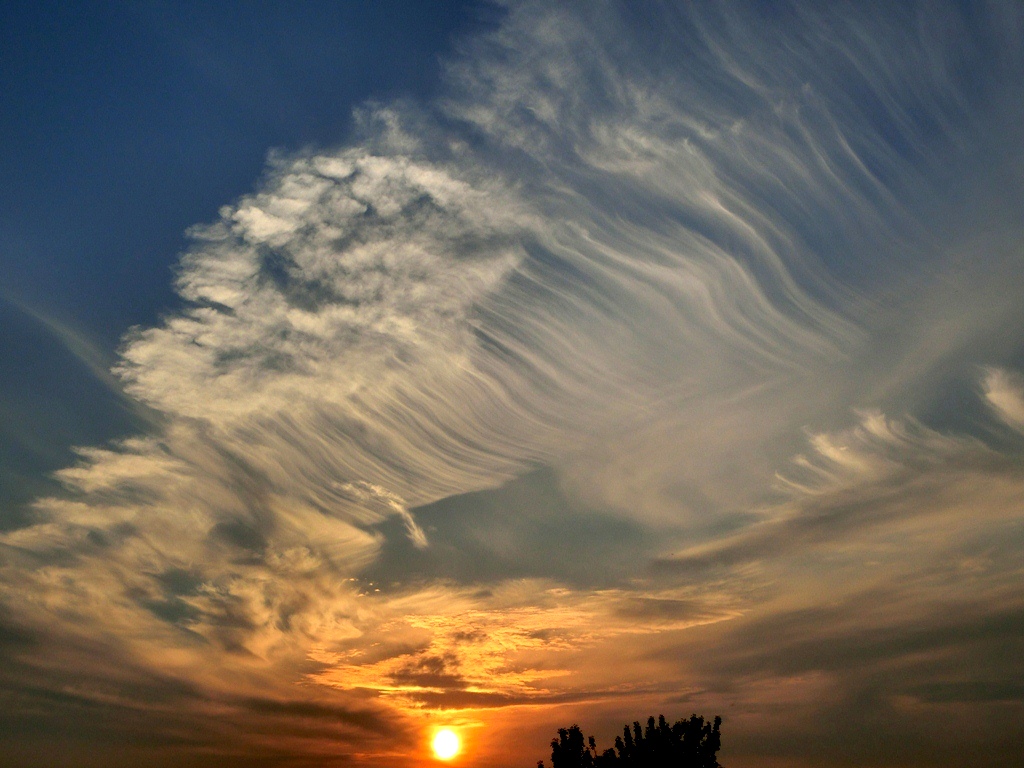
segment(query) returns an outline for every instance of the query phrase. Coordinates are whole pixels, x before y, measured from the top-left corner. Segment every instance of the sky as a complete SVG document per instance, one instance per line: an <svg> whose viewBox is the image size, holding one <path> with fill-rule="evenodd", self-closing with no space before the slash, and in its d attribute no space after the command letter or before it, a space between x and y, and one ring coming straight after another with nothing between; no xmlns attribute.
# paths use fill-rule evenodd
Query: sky
<svg viewBox="0 0 1024 768"><path fill-rule="evenodd" d="M723 766L1011 767L1024 749L1024 55L1024 10L1017 2L739 3L626 2L120 3L5 2L0 19L0 597L0 749L11 766L429 766L433 733L450 727L463 743L451 766L536 766L556 729L576 722L603 747L631 720L722 715Z"/></svg>

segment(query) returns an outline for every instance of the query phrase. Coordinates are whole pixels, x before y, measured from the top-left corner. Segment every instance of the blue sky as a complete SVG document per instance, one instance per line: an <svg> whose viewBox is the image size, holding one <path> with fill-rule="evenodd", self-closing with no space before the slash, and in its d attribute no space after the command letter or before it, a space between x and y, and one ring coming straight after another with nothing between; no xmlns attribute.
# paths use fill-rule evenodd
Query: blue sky
<svg viewBox="0 0 1024 768"><path fill-rule="evenodd" d="M189 226L214 218L220 206L253 187L272 147L336 146L350 134L352 109L368 99L428 98L438 88L441 56L449 51L456 35L485 25L494 11L455 2L307 3L296 9L277 4L131 3L6 3L0 41L4 98L0 106L0 172L9 180L0 207L5 359L21 363L3 366L4 517L41 487L42 475L68 463L70 445L100 442L138 427L130 408L110 393L46 321L76 336L101 369L112 365L120 338L130 326L152 324L179 304L172 285L172 272Z"/></svg>
<svg viewBox="0 0 1024 768"><path fill-rule="evenodd" d="M461 735L463 765L536 765L556 727L578 722L606 745L622 723L653 713L722 715L727 766L1013 766L1021 750L1024 504L1024 218L1024 16L1013 2L827 6L810 3L504 3L256 4L6 5L0 43L4 189L0 199L3 446L0 551L0 686L6 701L0 745L15 765L427 765L430 735L443 726Z"/></svg>

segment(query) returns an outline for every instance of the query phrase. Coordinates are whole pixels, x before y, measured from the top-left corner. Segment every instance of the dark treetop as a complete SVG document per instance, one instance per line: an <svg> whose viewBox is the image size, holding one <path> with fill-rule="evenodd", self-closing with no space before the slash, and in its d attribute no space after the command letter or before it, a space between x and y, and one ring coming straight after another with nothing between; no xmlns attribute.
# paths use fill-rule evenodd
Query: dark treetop
<svg viewBox="0 0 1024 768"><path fill-rule="evenodd" d="M681 719L670 726L663 715L649 717L646 728L642 729L639 722L633 722L632 731L628 725L624 726L622 737L616 737L614 749L609 748L599 755L593 735L585 740L579 725L558 729L558 737L551 741L553 768L607 768L614 765L629 768L720 768L716 756L721 745L720 732L721 718L716 716L713 722L705 722L704 717L693 714L689 719ZM538 768L544 768L544 761L538 761Z"/></svg>

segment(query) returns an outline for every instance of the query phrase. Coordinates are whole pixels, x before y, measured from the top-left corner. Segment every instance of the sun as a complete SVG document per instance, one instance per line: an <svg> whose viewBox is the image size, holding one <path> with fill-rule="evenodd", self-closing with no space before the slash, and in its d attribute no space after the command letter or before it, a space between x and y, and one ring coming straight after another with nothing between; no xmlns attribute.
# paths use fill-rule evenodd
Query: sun
<svg viewBox="0 0 1024 768"><path fill-rule="evenodd" d="M435 756L439 759L444 760L448 760L455 756L460 750L460 742L459 738L452 730L446 729L442 729L436 733L432 741L432 745Z"/></svg>

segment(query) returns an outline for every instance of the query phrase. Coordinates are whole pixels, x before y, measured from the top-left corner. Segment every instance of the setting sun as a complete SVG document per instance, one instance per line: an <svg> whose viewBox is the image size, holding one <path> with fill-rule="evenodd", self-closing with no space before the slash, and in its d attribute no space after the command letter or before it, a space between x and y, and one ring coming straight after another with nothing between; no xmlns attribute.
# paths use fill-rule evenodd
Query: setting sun
<svg viewBox="0 0 1024 768"><path fill-rule="evenodd" d="M432 744L433 750L437 759L446 760L453 758L459 752L460 746L460 741L457 735L452 731L448 729L444 729L435 734Z"/></svg>

